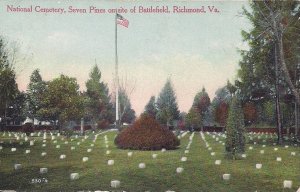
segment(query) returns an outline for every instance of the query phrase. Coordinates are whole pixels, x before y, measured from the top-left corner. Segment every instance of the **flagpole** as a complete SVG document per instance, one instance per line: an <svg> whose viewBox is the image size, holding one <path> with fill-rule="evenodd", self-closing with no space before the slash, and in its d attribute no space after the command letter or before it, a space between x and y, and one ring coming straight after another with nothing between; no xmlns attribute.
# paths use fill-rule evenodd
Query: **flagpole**
<svg viewBox="0 0 300 192"><path fill-rule="evenodd" d="M115 19L115 72L116 88L116 128L119 129L119 86L118 69L118 61L117 44L117 14L116 12Z"/></svg>

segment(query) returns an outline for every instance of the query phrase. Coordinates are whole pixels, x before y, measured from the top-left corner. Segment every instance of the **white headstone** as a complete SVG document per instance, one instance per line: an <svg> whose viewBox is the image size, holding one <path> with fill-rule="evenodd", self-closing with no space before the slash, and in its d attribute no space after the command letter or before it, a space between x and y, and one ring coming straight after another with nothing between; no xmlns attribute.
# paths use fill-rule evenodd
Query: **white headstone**
<svg viewBox="0 0 300 192"><path fill-rule="evenodd" d="M14 169L17 170L21 169L22 165L21 167L21 164L14 164Z"/></svg>
<svg viewBox="0 0 300 192"><path fill-rule="evenodd" d="M111 182L111 186L112 188L116 188L120 187L120 181L116 180L112 180Z"/></svg>
<svg viewBox="0 0 300 192"><path fill-rule="evenodd" d="M92 144L89 146L94 147L94 144Z"/></svg>
<svg viewBox="0 0 300 192"><path fill-rule="evenodd" d="M157 154L152 154L152 158L154 159L157 158Z"/></svg>
<svg viewBox="0 0 300 192"><path fill-rule="evenodd" d="M114 160L108 160L108 163L106 164L110 165L114 165Z"/></svg>
<svg viewBox="0 0 300 192"><path fill-rule="evenodd" d="M3 146L0 146L0 150L4 149L3 148Z"/></svg>
<svg viewBox="0 0 300 192"><path fill-rule="evenodd" d="M250 145L249 150L253 150L253 147L251 146Z"/></svg>
<svg viewBox="0 0 300 192"><path fill-rule="evenodd" d="M290 180L284 180L283 185L284 188L292 188L292 181Z"/></svg>
<svg viewBox="0 0 300 192"><path fill-rule="evenodd" d="M80 142L77 142L77 145L80 145Z"/></svg>
<svg viewBox="0 0 300 192"><path fill-rule="evenodd" d="M87 152L91 152L93 150L91 149L87 149Z"/></svg>
<svg viewBox="0 0 300 192"><path fill-rule="evenodd" d="M248 156L246 154L242 154L242 157L245 158Z"/></svg>
<svg viewBox="0 0 300 192"><path fill-rule="evenodd" d="M59 149L60 147L60 145L56 145L56 148Z"/></svg>
<svg viewBox="0 0 300 192"><path fill-rule="evenodd" d="M34 141L30 141L30 146L33 146L34 145Z"/></svg>
<svg viewBox="0 0 300 192"><path fill-rule="evenodd" d="M57 142L57 140L54 140L53 143L56 144Z"/></svg>
<svg viewBox="0 0 300 192"><path fill-rule="evenodd" d="M11 148L11 151L14 152L16 151L16 148Z"/></svg>
<svg viewBox="0 0 300 192"><path fill-rule="evenodd" d="M176 173L182 173L184 169L185 168L179 167L176 169Z"/></svg>
<svg viewBox="0 0 300 192"><path fill-rule="evenodd" d="M46 156L48 154L46 152L42 152L41 155L42 156Z"/></svg>
<svg viewBox="0 0 300 192"><path fill-rule="evenodd" d="M281 162L282 160L282 158L281 157L277 157L276 160L276 161Z"/></svg>
<svg viewBox="0 0 300 192"><path fill-rule="evenodd" d="M65 153L64 155L63 153L61 156L60 154L60 159L65 159L66 157Z"/></svg>
<svg viewBox="0 0 300 192"><path fill-rule="evenodd" d="M260 154L264 154L264 150L260 150Z"/></svg>
<svg viewBox="0 0 300 192"><path fill-rule="evenodd" d="M46 147L46 144L42 144L42 147Z"/></svg>
<svg viewBox="0 0 300 192"><path fill-rule="evenodd" d="M88 157L83 157L82 161L85 162L89 161L88 160Z"/></svg>
<svg viewBox="0 0 300 192"><path fill-rule="evenodd" d="M112 152L109 150L107 150L106 153L108 155Z"/></svg>
<svg viewBox="0 0 300 192"><path fill-rule="evenodd" d="M261 169L262 168L262 164L256 164L256 169Z"/></svg>
<svg viewBox="0 0 300 192"><path fill-rule="evenodd" d="M296 155L296 152L291 152L291 155L294 156Z"/></svg>
<svg viewBox="0 0 300 192"><path fill-rule="evenodd" d="M72 145L71 150L75 150L75 147L73 146Z"/></svg>
<svg viewBox="0 0 300 192"><path fill-rule="evenodd" d="M137 166L141 169L144 169L146 167L145 163L139 163L139 166Z"/></svg>
<svg viewBox="0 0 300 192"><path fill-rule="evenodd" d="M187 157L182 157L181 160L182 161L184 162L187 161Z"/></svg>
<svg viewBox="0 0 300 192"><path fill-rule="evenodd" d="M285 148L289 148L289 146L287 145L285 145Z"/></svg>
<svg viewBox="0 0 300 192"><path fill-rule="evenodd" d="M215 165L220 165L221 164L221 160L216 160L215 163Z"/></svg>
<svg viewBox="0 0 300 192"><path fill-rule="evenodd" d="M66 146L68 143L68 141L65 141Z"/></svg>
<svg viewBox="0 0 300 192"><path fill-rule="evenodd" d="M279 148L274 148L274 151L277 151L278 149Z"/></svg>
<svg viewBox="0 0 300 192"><path fill-rule="evenodd" d="M77 173L71 173L70 176L71 181L72 180L76 180L79 179L79 174Z"/></svg>
<svg viewBox="0 0 300 192"><path fill-rule="evenodd" d="M223 174L223 180L229 180L230 178L230 174Z"/></svg>
<svg viewBox="0 0 300 192"><path fill-rule="evenodd" d="M30 150L26 150L25 153L25 154L29 154L30 152Z"/></svg>
<svg viewBox="0 0 300 192"><path fill-rule="evenodd" d="M215 156L215 152L211 152L211 156Z"/></svg>
<svg viewBox="0 0 300 192"><path fill-rule="evenodd" d="M47 173L48 172L48 168L40 168L40 173L43 174Z"/></svg>
<svg viewBox="0 0 300 192"><path fill-rule="evenodd" d="M162 147L161 152L165 152L166 150L167 149L163 148Z"/></svg>
<svg viewBox="0 0 300 192"><path fill-rule="evenodd" d="M133 152L129 152L127 153L128 157L131 157L133 154Z"/></svg>
<svg viewBox="0 0 300 192"><path fill-rule="evenodd" d="M211 148L210 146L208 149L209 151L213 149Z"/></svg>
<svg viewBox="0 0 300 192"><path fill-rule="evenodd" d="M185 152L186 154L189 153L189 150L185 150L184 154Z"/></svg>

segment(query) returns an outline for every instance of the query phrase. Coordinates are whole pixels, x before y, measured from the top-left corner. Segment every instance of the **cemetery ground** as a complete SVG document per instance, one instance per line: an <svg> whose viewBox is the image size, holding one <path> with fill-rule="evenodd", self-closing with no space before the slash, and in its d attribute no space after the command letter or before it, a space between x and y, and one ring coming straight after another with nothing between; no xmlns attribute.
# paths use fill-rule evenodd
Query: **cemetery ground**
<svg viewBox="0 0 300 192"><path fill-rule="evenodd" d="M52 137L48 132L45 142L43 133L36 133L32 136L27 137L21 133L0 132L0 190L57 191L99 190L116 191L193 191L284 191L297 191L300 186L300 148L293 143L286 142L283 146L274 145L277 136L266 134L248 134L245 156L238 160L230 160L225 158L223 144L225 140L224 135L217 133L206 133L202 134L198 132L192 133L185 132L181 134L181 144L179 149L163 151L141 151L117 149L113 142L117 132L113 131L103 132L90 132L83 136L67 138L54 133ZM284 188L285 179L293 182L291 188ZM121 185L115 187L110 185L112 180L119 180ZM78 173L79 177L73 180L69 177L73 173ZM229 180L224 180L223 174L230 174ZM40 173L40 168L47 168L46 173ZM145 163L145 168L139 168L139 163ZM260 169L256 169L256 164L263 164ZM83 162L83 157L88 157L87 161ZM153 154L158 154L154 159Z"/></svg>

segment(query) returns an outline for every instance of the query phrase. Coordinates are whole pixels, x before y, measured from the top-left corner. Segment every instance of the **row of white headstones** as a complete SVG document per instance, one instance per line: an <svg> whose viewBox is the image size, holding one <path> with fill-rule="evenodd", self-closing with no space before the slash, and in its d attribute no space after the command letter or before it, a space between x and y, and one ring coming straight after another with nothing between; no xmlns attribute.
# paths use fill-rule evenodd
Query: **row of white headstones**
<svg viewBox="0 0 300 192"><path fill-rule="evenodd" d="M20 140L24 138L25 142L29 141L30 145L30 146L34 146L36 141L37 140L29 140L31 139L25 135L27 134L19 133L8 133L7 136L19 141ZM109 148L109 143L107 135L104 135L104 142L106 149L107 147L106 153L107 155L111 154L111 150L107 149ZM54 135L51 131L50 133L50 137L53 144L57 144L57 140L60 136L60 134ZM112 188L116 188L120 187L120 181L116 180L112 180L111 182L111 186ZM189 153L189 149L191 144L192 144L192 140L194 136L194 133L190 136L188 145L186 147L185 153ZM75 180L79 179L79 173L72 173L71 172L70 177L71 180ZM46 147L47 138L49 138L46 133L43 133L43 141L42 147ZM44 174L48 173L48 169L49 168L43 167L41 168L40 169L40 174ZM22 164L17 163L13 165L16 171L21 169L22 168ZM146 167L146 163L142 162L138 164L138 168L143 169L147 168ZM92 144L89 146L93 147L98 137L98 135L102 134L105 132L97 134L96 134ZM111 166L115 163L113 159L109 159L107 162L107 166ZM175 169L177 173L181 173L183 170L182 166ZM86 156L82 158L82 162L84 163L88 161L89 159L90 158ZM39 133L33 133L29 136L38 136L38 137L42 135L42 133L38 132ZM60 159L62 160L66 158L66 154L61 154L59 158ZM128 158L133 156L133 152L129 151L127 154ZM157 153L153 153L152 156L153 159L156 159L158 155ZM30 149L26 149L24 154L28 154L31 152ZM181 160L183 162L187 161L187 157L182 157ZM187 132L183 132L180 138L183 138L186 134L187 136ZM88 140L88 136L84 136L84 138L80 141L84 142L87 138ZM41 155L43 157L47 155L47 152L42 152ZM17 148L11 148L12 153L13 152L17 151ZM88 153L92 152L92 148L87 149ZM162 153L166 152L166 151L165 147L161 151ZM56 149L60 149L60 145L56 145ZM75 146L71 146L71 150L75 150ZM78 139L80 137L76 134L75 139ZM66 141L64 142L66 145L70 142ZM77 142L78 147L81 143L82 142ZM0 150L4 149L2 148L4 147L0 146ZM6 133L3 133L3 136L6 136ZM61 140L63 141L64 139L62 136ZM20 142L21 145L23 145L23 142ZM74 137L70 140L73 141Z"/></svg>
<svg viewBox="0 0 300 192"><path fill-rule="evenodd" d="M211 134L207 133L214 139L221 144L223 145L226 144L219 139L222 138L226 138L225 134L220 134L222 133L216 134L217 133ZM184 152L185 154L189 153L189 149L193 141L194 133L192 133L189 138L189 142ZM209 144L206 140L204 134L200 132L201 137L205 143L208 150L213 151ZM120 181L116 180L111 180L111 187L116 188L120 186ZM20 135L16 134L14 135L16 140L20 140L20 137L27 141L29 140L27 136L23 134ZM286 180L285 179L284 184L284 188L292 188L292 181ZM79 173L70 173L70 179L73 180L79 179ZM40 168L40 174L44 174L48 172L48 168L42 167L44 168ZM226 173L222 175L224 180L229 180L231 175ZM107 135L104 136L104 141L106 148L109 148ZM142 162L143 163L139 163L138 168L142 169L146 168L146 164ZM55 145L57 142L56 137L51 133L51 139ZM177 167L176 170L177 173L182 173L184 169L183 167ZM14 166L15 170L22 168L21 164L15 164ZM114 165L114 160L110 159L107 163L109 166ZM184 162L187 161L187 156L183 156L180 161ZM183 132L179 137L180 139L184 137L188 132ZM43 142L45 143L47 138L46 132L43 136ZM87 162L89 158L84 156L82 159L83 162ZM67 155L61 154L59 159L65 159ZM221 164L221 160L216 160L215 162L216 166ZM256 169L261 169L262 164L256 164ZM153 159L157 158L157 154L153 153L152 156ZM35 141L31 139L30 146L33 146ZM131 157L133 154L133 152L128 152L128 157ZM96 141L99 134L96 134L93 142ZM45 156L48 154L42 151L41 156ZM89 136L85 136L82 142L84 142ZM31 152L28 148L25 152L27 154ZM110 154L112 152L107 149L106 154ZM75 146L71 146L71 150L75 150ZM16 151L16 148L11 148L12 152ZM86 152L91 152L92 150L90 147ZM211 152L211 156L215 156L215 152ZM277 157L277 161L281 161L281 157ZM246 154L243 154L242 157L246 159ZM295 151L290 154L295 156ZM60 148L60 145L56 145L56 148ZM161 151L165 153L166 149L163 149ZM94 144L92 142L91 147L94 147ZM254 148L250 146L249 149L251 150ZM74 137L78 140L78 135ZM256 137L260 140L260 135ZM250 134L250 140L253 138ZM68 141L65 141L65 144L68 144ZM80 145L80 142L77 142L77 145ZM12 136L10 132L8 136ZM36 135L40 136L40 132ZM46 144L42 144L45 148ZM274 150L278 150L278 148L274 148ZM0 146L1 151L3 146ZM57 137L60 136L58 132ZM263 154L262 150L260 154ZM5 132L3 135L5 136ZM256 145L256 143L253 144ZM35 135L30 135L33 136Z"/></svg>
<svg viewBox="0 0 300 192"><path fill-rule="evenodd" d="M252 133L248 134L248 139L253 142L254 145L257 145L257 142L253 140L255 139L258 140L262 140L262 143L266 143L266 139L269 138L273 138L274 135L273 134L265 133ZM222 137L224 139L226 139L226 134L222 133L211 133L207 132L207 135L214 139L215 141L224 146L225 144L226 143L222 141ZM205 136L201 131L200 133L201 137L205 144L208 151L212 151L212 147L210 145L206 140ZM294 183L290 180L284 180L283 183L283 188L292 188L292 183ZM224 180L230 180L231 175L228 173L226 173L222 176ZM256 169L260 169L262 168L262 164L261 163L257 163L255 166ZM221 164L221 160L215 160L215 165L219 165ZM282 158L280 157L276 157L276 161L281 162L282 160ZM211 152L210 154L211 156L215 156L216 153L215 152ZM296 156L296 152L291 152L291 156ZM260 150L260 154L264 154L265 151L264 150ZM242 157L245 158L247 157L247 154L242 154ZM253 150L253 146L249 146L249 150ZM274 147L274 151L278 151L278 147ZM261 146L264 148L267 146L264 144ZM289 145L285 145L285 148L289 148ZM297 192L300 192L300 186L299 189L298 188ZM274 146L278 144L274 143L273 143ZM297 144L293 144L296 146L297 146Z"/></svg>

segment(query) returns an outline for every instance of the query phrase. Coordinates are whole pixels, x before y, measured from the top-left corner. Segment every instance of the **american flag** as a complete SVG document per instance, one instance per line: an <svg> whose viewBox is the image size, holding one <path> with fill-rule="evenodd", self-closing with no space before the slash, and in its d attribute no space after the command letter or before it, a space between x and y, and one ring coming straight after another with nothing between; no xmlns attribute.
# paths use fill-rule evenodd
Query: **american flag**
<svg viewBox="0 0 300 192"><path fill-rule="evenodd" d="M128 28L129 22L129 21L119 14L117 14L116 19L117 17L116 23L117 21L117 24L121 25L127 28Z"/></svg>

